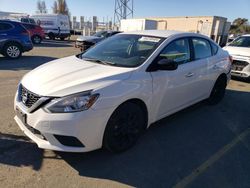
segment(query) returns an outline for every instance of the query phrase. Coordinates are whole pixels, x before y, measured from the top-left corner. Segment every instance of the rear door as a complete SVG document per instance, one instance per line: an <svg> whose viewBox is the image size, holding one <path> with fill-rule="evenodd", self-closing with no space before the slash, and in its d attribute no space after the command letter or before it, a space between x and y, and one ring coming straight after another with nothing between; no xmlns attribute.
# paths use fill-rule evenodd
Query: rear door
<svg viewBox="0 0 250 188"><path fill-rule="evenodd" d="M14 26L11 25L11 24L3 22L0 22L0 47L1 47L3 46L5 41L9 38L11 37L9 35L8 37L8 33Z"/></svg>
<svg viewBox="0 0 250 188"><path fill-rule="evenodd" d="M62 33L69 34L70 32L69 18L67 16L63 15L58 15L57 18L57 23L58 27L60 27L61 34Z"/></svg>
<svg viewBox="0 0 250 188"><path fill-rule="evenodd" d="M212 72L216 71L214 66L216 62L219 59L215 56L213 56L213 51L211 47L211 45L209 41L203 38L198 37L194 37L191 39L194 57L192 63L191 63L193 67L194 67L196 71L196 75L193 75L197 78L196 81L197 87L196 85L197 91L196 89L197 94L195 99L193 100L197 100L208 97L210 93L210 90L213 84L215 79Z"/></svg>

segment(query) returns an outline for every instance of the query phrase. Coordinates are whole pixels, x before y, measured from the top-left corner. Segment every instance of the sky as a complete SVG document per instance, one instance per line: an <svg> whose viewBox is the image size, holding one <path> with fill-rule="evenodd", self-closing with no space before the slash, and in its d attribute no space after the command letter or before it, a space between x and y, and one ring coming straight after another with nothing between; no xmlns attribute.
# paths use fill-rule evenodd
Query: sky
<svg viewBox="0 0 250 188"><path fill-rule="evenodd" d="M246 18L250 21L250 0L184 0L134 0L134 18L151 17L163 17L186 16L220 16L227 17L229 21L233 21L235 19L239 17ZM89 19L90 17L95 15L98 16L99 21L110 19L113 19L114 15L114 4L115 0L67 0L67 3L72 16L78 16L77 20L79 21L79 16L85 16L85 19ZM18 12L27 13L31 15L36 12L36 4L37 0L0 0L0 11L14 12ZM45 0L49 14L52 12L51 6L52 7L54 0Z"/></svg>

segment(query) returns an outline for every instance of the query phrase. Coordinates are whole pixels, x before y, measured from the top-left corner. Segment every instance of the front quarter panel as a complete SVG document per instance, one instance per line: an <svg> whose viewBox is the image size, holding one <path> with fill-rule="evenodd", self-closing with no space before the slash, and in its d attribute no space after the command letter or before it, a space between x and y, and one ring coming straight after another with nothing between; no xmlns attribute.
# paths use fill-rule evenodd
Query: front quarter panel
<svg viewBox="0 0 250 188"><path fill-rule="evenodd" d="M117 82L104 88L99 89L92 92L98 93L101 95L100 96L94 105L93 107L92 105L93 110L98 110L102 109L113 108L114 110L120 105L126 101L133 99L138 99L143 101L147 107L148 109L146 110L150 110L148 107L151 102L152 98L152 79L149 73L137 71L135 71L128 80L122 81ZM151 117L148 117L150 122ZM150 115L150 111L148 114Z"/></svg>

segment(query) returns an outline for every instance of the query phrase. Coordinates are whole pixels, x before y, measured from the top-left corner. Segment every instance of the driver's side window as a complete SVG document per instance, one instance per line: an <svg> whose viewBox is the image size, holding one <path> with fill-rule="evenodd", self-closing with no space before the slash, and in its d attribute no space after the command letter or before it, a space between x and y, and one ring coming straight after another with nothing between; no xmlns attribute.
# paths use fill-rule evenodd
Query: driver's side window
<svg viewBox="0 0 250 188"><path fill-rule="evenodd" d="M189 43L188 39L184 38L182 39L178 39L172 42L166 46L164 50L160 53L159 58L161 59L166 58L164 59L172 60L177 63L180 64L182 64L190 61L190 54Z"/></svg>

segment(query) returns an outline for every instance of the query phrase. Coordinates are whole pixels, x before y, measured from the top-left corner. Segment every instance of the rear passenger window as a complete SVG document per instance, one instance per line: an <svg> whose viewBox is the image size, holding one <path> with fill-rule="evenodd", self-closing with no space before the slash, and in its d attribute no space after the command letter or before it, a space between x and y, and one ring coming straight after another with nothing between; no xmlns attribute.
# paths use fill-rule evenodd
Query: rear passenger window
<svg viewBox="0 0 250 188"><path fill-rule="evenodd" d="M218 51L218 46L211 42L212 50L213 55L216 55Z"/></svg>
<svg viewBox="0 0 250 188"><path fill-rule="evenodd" d="M180 64L186 63L186 62L190 61L190 56L189 43L187 39L179 39L172 42L161 52L160 57L160 58L164 58L172 60L177 63Z"/></svg>
<svg viewBox="0 0 250 188"><path fill-rule="evenodd" d="M195 38L193 39L192 39L194 50L194 55L196 60L199 59L207 58L208 57L212 56L212 53L209 41L206 40L201 38Z"/></svg>
<svg viewBox="0 0 250 188"><path fill-rule="evenodd" d="M13 28L13 26L7 23L0 23L0 31L3 31L8 30L12 28Z"/></svg>

